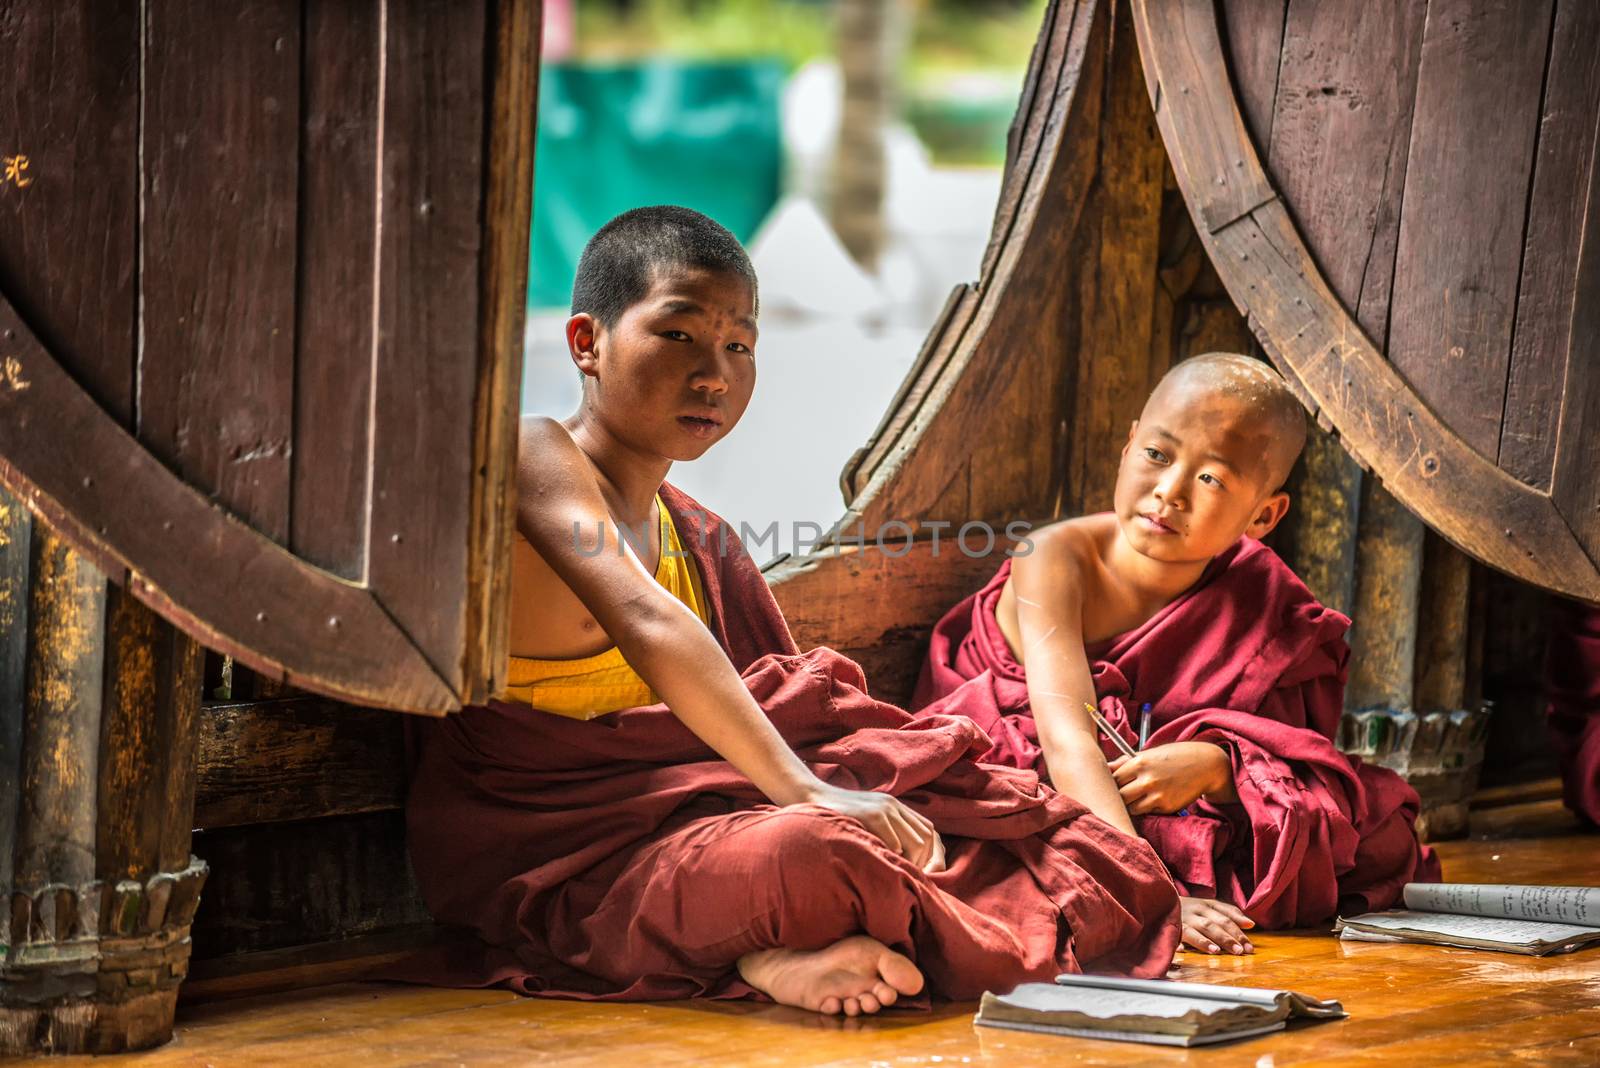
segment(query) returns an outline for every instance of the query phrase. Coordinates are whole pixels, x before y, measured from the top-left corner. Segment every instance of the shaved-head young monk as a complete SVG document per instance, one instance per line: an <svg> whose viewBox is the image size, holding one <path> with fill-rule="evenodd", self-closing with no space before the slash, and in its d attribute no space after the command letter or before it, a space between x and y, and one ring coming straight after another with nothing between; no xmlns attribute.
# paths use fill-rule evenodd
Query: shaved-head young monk
<svg viewBox="0 0 1600 1068"><path fill-rule="evenodd" d="M1070 519L1032 532L1032 551L1012 557L986 587L959 604L937 625L913 705L922 714L967 714L994 740L985 760L1035 769L1109 823L1150 839L1181 887L1184 944L1203 952L1252 952L1247 929L1322 924L1341 908L1368 911L1393 906L1405 882L1438 879L1438 864L1413 836L1418 797L1396 774L1343 756L1332 745L1343 704L1349 619L1320 605L1276 555L1260 544L1290 508L1284 484L1306 440L1305 414L1281 378L1264 362L1240 354L1211 354L1182 361L1158 383L1123 443L1111 512ZM1094 705L1136 755L1128 756L1098 734L1086 705Z"/></svg>
<svg viewBox="0 0 1600 1068"><path fill-rule="evenodd" d="M471 931L467 941L410 969L407 978L457 985L507 984L526 993L594 998L765 997L822 1013L867 1014L931 991L958 998L1083 968L1161 976L1178 941L1177 894L1153 850L1021 772L975 764L986 740L965 717L926 724L867 695L859 667L826 648L800 655L764 580L728 526L664 481L673 463L693 461L730 434L747 407L757 378L757 282L747 254L723 227L691 210L662 206L623 213L591 238L578 267L566 342L584 384L579 410L566 420L526 419L521 427L508 689L505 699L411 727L407 838L420 887L436 918Z"/></svg>

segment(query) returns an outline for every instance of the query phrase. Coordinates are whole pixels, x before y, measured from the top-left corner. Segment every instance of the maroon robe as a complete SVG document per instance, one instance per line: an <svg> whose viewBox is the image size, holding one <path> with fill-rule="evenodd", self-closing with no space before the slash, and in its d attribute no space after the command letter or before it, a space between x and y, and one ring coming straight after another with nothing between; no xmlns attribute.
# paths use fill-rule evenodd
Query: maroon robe
<svg viewBox="0 0 1600 1068"><path fill-rule="evenodd" d="M1101 711L1132 745L1137 743L1137 713L1144 703L1152 704L1151 746L1193 739L1220 744L1230 758L1240 802L1215 805L1201 799L1184 815L1144 815L1134 820L1142 836L1152 842L1185 893L1236 903L1265 928L1326 923L1337 911L1362 912L1393 906L1405 882L1438 880L1440 870L1431 850L1419 845L1412 830L1420 800L1398 775L1341 754L1332 743L1341 713L1348 649L1343 638L1349 619L1320 605L1286 565L1258 541L1243 539L1215 559L1195 586L1140 627L1086 649ZM1000 631L994 612L1011 567L1008 559L988 585L956 606L937 625L912 706L923 716L970 715L994 742L981 759L1046 774L1024 674Z"/></svg>
<svg viewBox="0 0 1600 1068"><path fill-rule="evenodd" d="M584 722L536 711L524 704L496 702L440 720L412 720L408 839L418 883L435 918L474 932L462 944L412 962L403 978L449 985L505 984L525 993L590 998L651 999L752 994L734 971L739 956L763 948L817 949L862 932L913 958L937 993L959 999L1084 967L1149 976L1164 973L1180 935L1175 889L1149 844L1120 833L1024 771L980 766L973 759L989 742L969 719L954 717L922 719L868 697L859 666L827 648L799 655L765 581L726 525L670 486L661 493L702 576L712 630L773 724L821 778L844 787L889 791L932 820L946 842L948 871L925 875L851 820L816 806L774 807L661 705L629 709Z"/></svg>
<svg viewBox="0 0 1600 1068"><path fill-rule="evenodd" d="M1545 695L1547 699L1547 721L1557 753L1564 786L1565 806L1590 823L1600 823L1600 609L1551 595L1550 600L1550 625L1545 664Z"/></svg>

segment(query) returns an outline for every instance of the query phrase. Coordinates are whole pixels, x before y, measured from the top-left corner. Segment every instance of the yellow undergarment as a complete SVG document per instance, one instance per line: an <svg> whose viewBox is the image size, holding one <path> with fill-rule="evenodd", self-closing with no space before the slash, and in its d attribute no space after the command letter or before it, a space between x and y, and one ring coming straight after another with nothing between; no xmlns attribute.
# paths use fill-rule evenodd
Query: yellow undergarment
<svg viewBox="0 0 1600 1068"><path fill-rule="evenodd" d="M576 719L590 719L625 708L658 703L660 698L629 664L615 645L597 655L576 659L541 659L510 656L507 695L510 700L525 702L536 709ZM692 559L684 553L673 523L658 495L656 505L660 523L660 559L655 574L656 581L696 613L703 623L708 619L700 577Z"/></svg>

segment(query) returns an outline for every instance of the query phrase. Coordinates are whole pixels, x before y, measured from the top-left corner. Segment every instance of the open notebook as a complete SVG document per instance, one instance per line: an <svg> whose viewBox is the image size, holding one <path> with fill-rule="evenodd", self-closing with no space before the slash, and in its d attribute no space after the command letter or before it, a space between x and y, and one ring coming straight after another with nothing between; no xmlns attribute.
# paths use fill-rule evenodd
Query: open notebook
<svg viewBox="0 0 1600 1068"><path fill-rule="evenodd" d="M978 1025L1071 1036L1183 1046L1194 1046L1244 1038L1282 1029L1291 1017L1330 1019L1347 1015L1337 1001L1324 1001L1290 991L1246 988L1205 984L1078 975L1060 975L1053 984L1030 982L1003 996L985 992L975 1021Z"/></svg>
<svg viewBox="0 0 1600 1068"><path fill-rule="evenodd" d="M1403 888L1406 909L1367 914L1337 921L1336 928L1343 940L1426 943L1534 955L1567 952L1600 942L1600 887L1481 884L1411 884Z"/></svg>

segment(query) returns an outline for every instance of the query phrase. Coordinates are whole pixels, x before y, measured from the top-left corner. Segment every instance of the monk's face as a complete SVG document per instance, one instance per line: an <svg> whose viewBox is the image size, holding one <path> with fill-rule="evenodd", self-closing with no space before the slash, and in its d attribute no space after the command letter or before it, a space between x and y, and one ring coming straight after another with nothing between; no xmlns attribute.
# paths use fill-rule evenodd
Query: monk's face
<svg viewBox="0 0 1600 1068"><path fill-rule="evenodd" d="M753 294L749 285L738 276L697 269L660 270L649 291L609 327L586 315L575 315L568 323L569 346L575 363L587 377L585 404L617 440L643 453L675 461L695 460L734 428L749 403L756 379L755 350L757 335Z"/></svg>
<svg viewBox="0 0 1600 1068"><path fill-rule="evenodd" d="M1195 562L1207 560L1228 548L1242 535L1265 537L1288 509L1288 496L1280 491L1282 442L1275 440L1273 427L1247 402L1197 383L1165 383L1152 395L1124 446L1115 491L1115 509L1121 533L1140 554L1166 562Z"/></svg>

